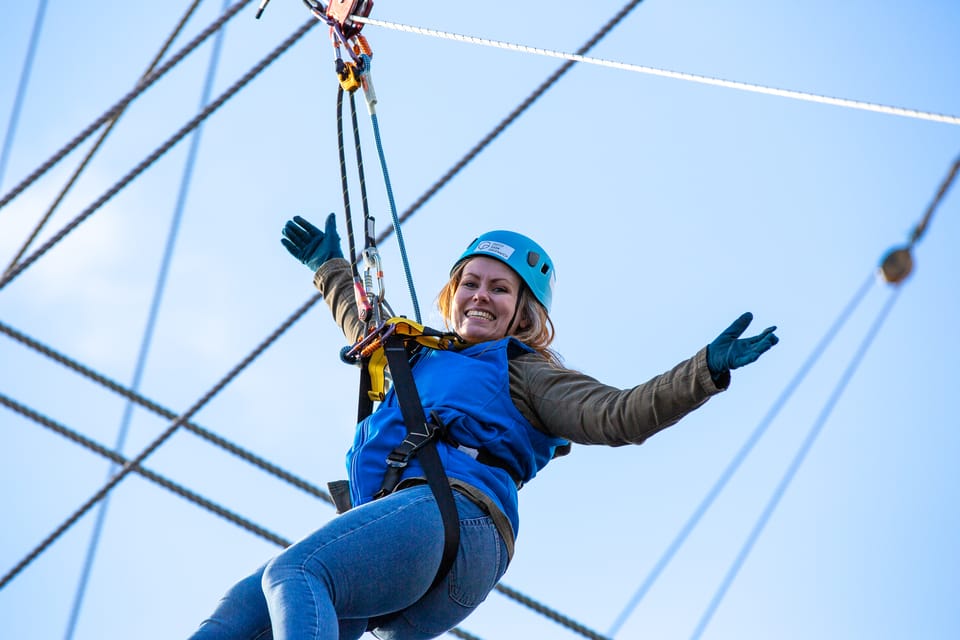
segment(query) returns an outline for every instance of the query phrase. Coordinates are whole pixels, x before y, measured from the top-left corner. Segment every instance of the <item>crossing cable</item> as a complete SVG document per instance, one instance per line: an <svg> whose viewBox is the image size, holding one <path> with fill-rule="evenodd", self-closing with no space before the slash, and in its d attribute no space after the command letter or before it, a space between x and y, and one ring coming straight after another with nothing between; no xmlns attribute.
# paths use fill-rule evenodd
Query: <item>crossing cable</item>
<svg viewBox="0 0 960 640"><path fill-rule="evenodd" d="M956 125L960 125L960 116L936 113L851 99L841 98L712 77L584 56L579 53L575 54L454 33L378 20L367 17L353 16L356 21L401 31L473 44L562 59L605 67L732 89L848 108Z"/></svg>
<svg viewBox="0 0 960 640"><path fill-rule="evenodd" d="M0 153L0 186L2 186L5 174L6 167L18 125L19 117L32 69L36 50L43 24L47 4L47 0L39 0L33 26L16 93L7 128L2 149Z"/></svg>
<svg viewBox="0 0 960 640"><path fill-rule="evenodd" d="M33 172L0 199L0 210L13 200L109 120L125 109L127 105L135 99L181 61L253 0L239 0L236 4L218 18L192 40L183 47L165 63L146 78L142 79L133 89L89 125Z"/></svg>
<svg viewBox="0 0 960 640"><path fill-rule="evenodd" d="M141 342L131 386L135 390L139 390L150 350L177 238L202 134L202 127L198 127L192 136L189 151L185 162L179 190L156 283ZM68 622L64 640L72 640L76 627L105 522L111 498L108 494L101 502L98 508ZM226 30L221 29L214 40L205 80L201 91L200 108L204 107L209 101ZM123 452L133 413L134 403L126 401L114 448L117 452ZM111 464L107 472L108 480L116 468L116 464ZM118 120L114 118L103 133L107 134ZM195 0L189 13L199 4L199 0ZM230 0L224 0L224 10L228 8Z"/></svg>
<svg viewBox="0 0 960 640"><path fill-rule="evenodd" d="M520 593L502 584L497 584L495 588L497 591L560 624L592 640L611 640L606 636L602 635L576 622L571 619L543 606L539 603Z"/></svg>
<svg viewBox="0 0 960 640"><path fill-rule="evenodd" d="M692 640L700 638L723 598L751 552L753 547L813 445L841 395L852 378L863 358L890 312L899 295L901 288L895 287L862 342L841 378L774 491L771 497L702 616L691 636Z"/></svg>
<svg viewBox="0 0 960 640"><path fill-rule="evenodd" d="M559 67L524 100L472 148L436 182L403 212L394 226L397 227L414 214L495 139L574 66L576 60L568 60ZM644 0L630 0L577 51L578 56L587 53L610 32L635 8ZM377 242L381 242L394 232L391 227L378 236ZM354 18L360 21L359 16Z"/></svg>
<svg viewBox="0 0 960 640"><path fill-rule="evenodd" d="M628 603L608 631L609 637L615 637L623 625L632 614L663 571L723 490L796 389L800 385L870 290L876 280L876 274L871 272L839 315L820 340L797 372L757 426L731 460L700 503L654 565Z"/></svg>
<svg viewBox="0 0 960 640"><path fill-rule="evenodd" d="M925 212L920 222L915 228L911 235L907 249L911 249L922 237L925 233L935 211L953 183L960 169L960 156L958 156L951 167L932 201Z"/></svg>
<svg viewBox="0 0 960 640"><path fill-rule="evenodd" d="M88 151L27 239L16 254L7 267L6 271L12 269L27 251L80 176L116 125L125 110L126 105L110 118L109 122L93 145ZM201 0L194 0L151 62L138 82L143 82L154 70L195 11ZM2 169L0 169L0 182L2 182Z"/></svg>
<svg viewBox="0 0 960 640"><path fill-rule="evenodd" d="M168 420L177 419L177 414L171 410L162 406L81 364L65 355L7 325L0 321L0 332L28 347L112 391L132 402ZM287 471L213 432L188 420L182 426L199 437L271 475L333 506L333 500L326 491Z"/></svg>
<svg viewBox="0 0 960 640"><path fill-rule="evenodd" d="M158 159L244 87L317 24L316 20L309 20L253 67L242 77L142 161L62 229L32 254L0 278L0 291L55 245L154 163Z"/></svg>
<svg viewBox="0 0 960 640"><path fill-rule="evenodd" d="M191 407L177 418L172 424L135 457L127 461L121 469L90 498L34 549L6 574L0 580L0 590L82 517L87 512L101 500L123 479L166 441L196 413L218 394L230 382L270 346L320 299L321 295L318 291L292 315L206 393Z"/></svg>
<svg viewBox="0 0 960 640"><path fill-rule="evenodd" d="M138 464L133 467L132 471L162 487L266 540L283 547L288 546L290 542L278 535L262 527L226 508L143 466ZM109 448L22 404L0 392L0 403L13 411L82 446L121 466L128 464L129 460L117 451Z"/></svg>

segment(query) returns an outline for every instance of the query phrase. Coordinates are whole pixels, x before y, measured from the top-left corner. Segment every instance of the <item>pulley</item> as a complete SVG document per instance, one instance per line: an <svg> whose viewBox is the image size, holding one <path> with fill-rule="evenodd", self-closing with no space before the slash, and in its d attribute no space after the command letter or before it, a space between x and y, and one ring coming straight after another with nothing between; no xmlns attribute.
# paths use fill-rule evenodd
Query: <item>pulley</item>
<svg viewBox="0 0 960 640"><path fill-rule="evenodd" d="M909 246L891 249L881 261L880 272L882 276L887 283L897 285L904 281L911 274L913 267L913 261L911 251Z"/></svg>

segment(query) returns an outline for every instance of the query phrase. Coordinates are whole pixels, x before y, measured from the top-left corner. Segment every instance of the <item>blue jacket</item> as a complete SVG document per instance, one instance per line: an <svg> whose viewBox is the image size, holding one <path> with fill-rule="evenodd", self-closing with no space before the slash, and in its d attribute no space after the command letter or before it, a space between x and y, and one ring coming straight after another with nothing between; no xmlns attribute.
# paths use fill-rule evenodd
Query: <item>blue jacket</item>
<svg viewBox="0 0 960 640"><path fill-rule="evenodd" d="M567 440L547 435L534 428L515 407L510 395L508 365L510 356L530 352L529 348L512 338L474 345L460 350L439 351L426 348L411 368L426 416L436 412L447 427L449 435L458 443L474 449L484 449L496 457L524 482L528 481L553 458L557 448L569 444ZM406 428L395 393L392 389L376 411L358 425L354 442L347 455L353 504L358 505L370 501L382 485L388 454L404 439ZM447 475L484 491L500 508L510 521L516 534L519 526L516 485L507 470L477 462L470 455L441 442L438 447ZM403 479L424 476L415 458L403 475Z"/></svg>

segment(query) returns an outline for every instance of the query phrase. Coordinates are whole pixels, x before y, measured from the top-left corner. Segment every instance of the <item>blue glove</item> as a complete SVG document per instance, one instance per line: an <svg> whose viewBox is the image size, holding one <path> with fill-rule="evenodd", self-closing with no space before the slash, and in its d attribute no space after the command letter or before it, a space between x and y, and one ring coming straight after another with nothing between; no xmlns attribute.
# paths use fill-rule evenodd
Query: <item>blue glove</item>
<svg viewBox="0 0 960 640"><path fill-rule="evenodd" d="M331 212L326 220L324 233L304 218L296 216L285 224L281 241L287 251L313 271L317 270L321 265L332 258L342 258L343 254L340 246L340 238L336 229L335 215Z"/></svg>
<svg viewBox="0 0 960 640"><path fill-rule="evenodd" d="M742 315L712 342L707 347L707 364L713 379L716 383L729 371L753 362L779 341L778 337L773 333L777 327L769 327L756 336L739 339L753 319L752 313L747 312Z"/></svg>

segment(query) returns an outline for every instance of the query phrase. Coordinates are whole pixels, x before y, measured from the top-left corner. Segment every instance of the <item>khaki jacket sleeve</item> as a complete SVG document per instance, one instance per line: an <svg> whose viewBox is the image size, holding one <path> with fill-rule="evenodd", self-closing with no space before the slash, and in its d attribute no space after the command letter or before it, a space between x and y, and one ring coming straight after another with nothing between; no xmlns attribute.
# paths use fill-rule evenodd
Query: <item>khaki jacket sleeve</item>
<svg viewBox="0 0 960 640"><path fill-rule="evenodd" d="M706 364L706 351L705 347L693 357L680 363L668 371L630 389L620 389L606 385L582 373L553 366L535 355L524 355L511 361L511 393L517 407L536 428L548 434L582 444L601 444L615 446L640 443L659 431L674 424L724 389L712 380ZM729 380L723 380L724 388Z"/></svg>
<svg viewBox="0 0 960 640"><path fill-rule="evenodd" d="M322 264L314 274L314 285L321 293L332 313L335 320L343 332L349 344L353 344L364 335L364 325L359 319L354 292L353 279L350 264L346 259L334 258Z"/></svg>

